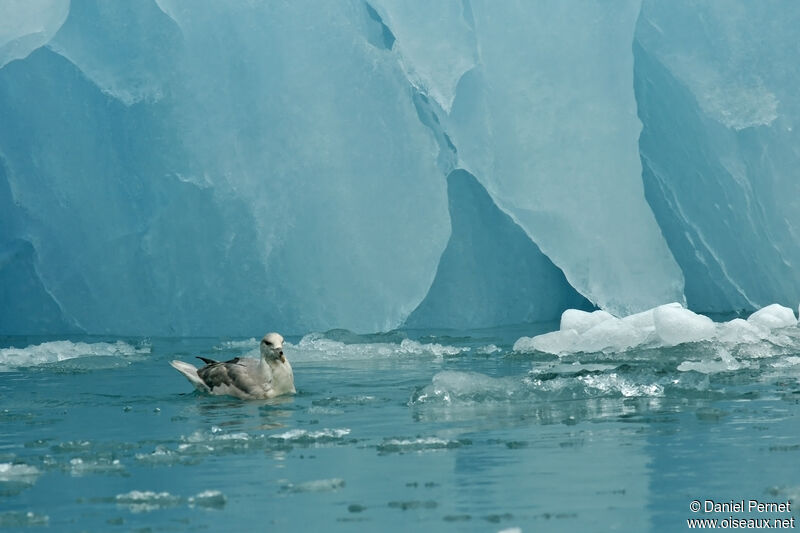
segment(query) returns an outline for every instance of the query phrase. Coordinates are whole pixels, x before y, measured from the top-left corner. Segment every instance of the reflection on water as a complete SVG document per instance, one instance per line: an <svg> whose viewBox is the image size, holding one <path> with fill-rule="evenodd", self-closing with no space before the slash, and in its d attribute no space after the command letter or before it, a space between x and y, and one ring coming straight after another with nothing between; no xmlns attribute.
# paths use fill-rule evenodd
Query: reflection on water
<svg viewBox="0 0 800 533"><path fill-rule="evenodd" d="M200 355L218 358L256 355L258 345L254 339L1 339L0 344L0 473L0 526L18 528L47 525L58 531L102 530L247 529L366 530L493 531L519 527L522 531L684 530L691 500L790 499L800 495L800 484L791 468L800 453L800 352L797 331L789 328L738 346L714 339L673 346L644 345L623 351L552 354L511 350L521 331L401 332L363 336L340 330L288 340L286 351L295 369L298 395L251 403L197 393L166 361Z"/></svg>

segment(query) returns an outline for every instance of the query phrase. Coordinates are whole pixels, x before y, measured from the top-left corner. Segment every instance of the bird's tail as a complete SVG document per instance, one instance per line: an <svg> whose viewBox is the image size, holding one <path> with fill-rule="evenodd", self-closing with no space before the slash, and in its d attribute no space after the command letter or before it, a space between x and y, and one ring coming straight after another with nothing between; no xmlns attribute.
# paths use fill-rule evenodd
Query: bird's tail
<svg viewBox="0 0 800 533"><path fill-rule="evenodd" d="M208 391L208 387L199 376L197 372L197 368L190 364L179 360L173 360L169 364L183 375L197 388L201 390Z"/></svg>

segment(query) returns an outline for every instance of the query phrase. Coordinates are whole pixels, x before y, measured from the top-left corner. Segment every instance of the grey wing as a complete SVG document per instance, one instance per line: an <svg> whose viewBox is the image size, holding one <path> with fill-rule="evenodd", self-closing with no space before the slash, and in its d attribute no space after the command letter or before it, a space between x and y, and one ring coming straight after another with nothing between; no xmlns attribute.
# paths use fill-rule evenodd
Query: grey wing
<svg viewBox="0 0 800 533"><path fill-rule="evenodd" d="M198 370L198 375L203 381L212 391L218 387L225 387L229 390L234 389L249 395L254 395L263 390L262 384L255 378L255 374L250 371L250 367L246 364L240 363L238 358L228 362L212 364Z"/></svg>
<svg viewBox="0 0 800 533"><path fill-rule="evenodd" d="M202 360L206 365L210 365L219 364L220 362L213 359L208 358L200 356L196 356L196 358ZM240 357L237 357L230 360L224 362L226 363L236 363L240 361Z"/></svg>

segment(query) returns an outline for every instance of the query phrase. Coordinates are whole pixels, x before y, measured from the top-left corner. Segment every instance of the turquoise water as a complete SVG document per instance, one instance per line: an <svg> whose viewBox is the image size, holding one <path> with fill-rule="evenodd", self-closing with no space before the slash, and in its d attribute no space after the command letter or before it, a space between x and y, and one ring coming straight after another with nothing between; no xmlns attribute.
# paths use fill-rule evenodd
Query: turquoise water
<svg viewBox="0 0 800 533"><path fill-rule="evenodd" d="M370 531L684 531L689 518L708 516L688 510L693 499L787 501L799 495L800 423L800 338L793 327L756 343L726 348L722 357L718 341L608 353L554 355L513 352L513 342L535 330L528 328L463 332L401 332L361 337L344 331L287 338L286 352L294 367L298 395L269 401L245 402L199 394L166 362L201 355L220 359L257 353L255 339L0 338L0 525L10 529L45 528L56 531L223 531L227 530ZM789 518L788 514L751 516Z"/></svg>

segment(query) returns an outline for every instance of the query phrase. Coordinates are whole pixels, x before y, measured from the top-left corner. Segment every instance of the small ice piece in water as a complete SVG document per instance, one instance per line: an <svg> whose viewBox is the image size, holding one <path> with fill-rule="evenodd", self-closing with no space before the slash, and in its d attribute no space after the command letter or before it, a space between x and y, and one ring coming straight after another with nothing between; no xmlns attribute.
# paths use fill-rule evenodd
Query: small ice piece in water
<svg viewBox="0 0 800 533"><path fill-rule="evenodd" d="M732 356L729 351L723 348L718 349L719 360L685 361L676 367L680 371L694 371L705 374L710 374L722 372L738 370L747 366L741 363Z"/></svg>
<svg viewBox="0 0 800 533"><path fill-rule="evenodd" d="M432 379L431 384L417 391L413 394L409 404L416 405L428 402L450 404L456 402L463 403L478 403L486 401L507 401L518 397L521 392L521 382L513 378L494 378L487 375L473 372L449 371L438 372Z"/></svg>
<svg viewBox="0 0 800 533"><path fill-rule="evenodd" d="M485 346L480 347L477 349L477 353L481 354L485 354L487 355L501 351L501 349L495 345L494 344L490 344Z"/></svg>
<svg viewBox="0 0 800 533"><path fill-rule="evenodd" d="M162 508L178 506L181 502L181 498L166 492L140 491L134 490L127 493L117 495L115 499L116 503L126 507L133 513L148 512Z"/></svg>
<svg viewBox="0 0 800 533"><path fill-rule="evenodd" d="M765 330L744 319L738 318L718 325L717 337L720 342L728 344L752 344L760 341L768 335L768 331Z"/></svg>
<svg viewBox="0 0 800 533"><path fill-rule="evenodd" d="M588 375L578 377L578 381L582 382L585 386L598 391L605 395L614 394L618 393L625 397L659 397L664 395L664 387L658 383L637 383L626 378L616 373L600 375Z"/></svg>
<svg viewBox="0 0 800 533"><path fill-rule="evenodd" d="M522 337L514 343L513 350L517 352L527 352L538 351L558 355L562 355L574 352L577 344L580 340L580 336L574 329L568 329L563 331L558 331L547 333L533 337Z"/></svg>
<svg viewBox="0 0 800 533"><path fill-rule="evenodd" d="M78 477L90 474L122 474L126 471L119 459L98 458L97 460L89 460L85 461L80 458L74 458L70 460L70 474L75 477Z"/></svg>
<svg viewBox="0 0 800 533"><path fill-rule="evenodd" d="M5 528L29 527L34 526L47 526L49 523L49 517L46 515L38 515L30 511L26 512L18 511L10 511L6 512L0 513L0 527Z"/></svg>
<svg viewBox="0 0 800 533"><path fill-rule="evenodd" d="M713 337L716 329L713 321L709 318L686 309L672 305L665 305L656 308L653 315L656 332L664 346L674 346L685 343L702 341Z"/></svg>
<svg viewBox="0 0 800 533"><path fill-rule="evenodd" d="M762 308L754 312L747 320L750 323L768 330L779 328L795 326L798 322L792 310L779 304L775 303Z"/></svg>
<svg viewBox="0 0 800 533"><path fill-rule="evenodd" d="M775 368L786 368L794 366L800 365L800 357L794 356L789 356L771 364Z"/></svg>
<svg viewBox="0 0 800 533"><path fill-rule="evenodd" d="M303 429L293 429L281 434L270 435L268 439L276 441L290 442L296 444L322 444L337 441L350 434L351 430L348 428L339 428L331 429L326 428L316 431L310 431Z"/></svg>
<svg viewBox="0 0 800 533"><path fill-rule="evenodd" d="M0 483L17 483L25 485L33 485L41 473L36 467L25 464L0 463Z"/></svg>
<svg viewBox="0 0 800 533"><path fill-rule="evenodd" d="M383 442L377 446L377 450L382 453L396 453L419 452L457 448L462 446L463 442L448 440L435 437L418 437L413 439L393 438L385 438Z"/></svg>
<svg viewBox="0 0 800 533"><path fill-rule="evenodd" d="M282 487L282 491L295 493L306 492L326 492L339 490L345 486L345 480L338 478L333 478L329 479L314 480L295 484L290 483Z"/></svg>
<svg viewBox="0 0 800 533"><path fill-rule="evenodd" d="M225 506L227 499L223 493L217 490L207 490L189 498L188 502L191 507L215 508L219 509Z"/></svg>

